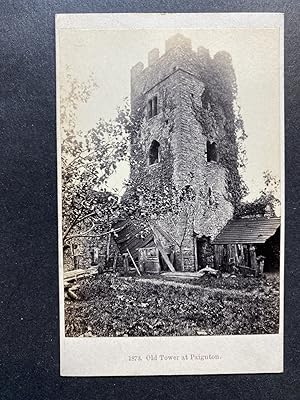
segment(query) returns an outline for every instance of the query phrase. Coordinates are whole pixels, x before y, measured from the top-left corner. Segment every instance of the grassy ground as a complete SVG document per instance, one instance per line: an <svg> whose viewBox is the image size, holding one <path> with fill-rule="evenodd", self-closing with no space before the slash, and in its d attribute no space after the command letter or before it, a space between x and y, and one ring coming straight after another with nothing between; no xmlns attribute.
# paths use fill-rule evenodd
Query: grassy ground
<svg viewBox="0 0 300 400"><path fill-rule="evenodd" d="M185 335L264 334L278 333L279 323L279 275L271 275L261 280L248 277L222 278L205 277L190 281L187 285L185 281L175 282L164 282L164 278L149 280L132 277L121 277L105 274L97 278L91 278L81 282L79 292L80 300L74 301L65 300L66 336L162 336Z"/></svg>
<svg viewBox="0 0 300 400"><path fill-rule="evenodd" d="M184 282L188 283L205 288L213 288L233 290L234 289L238 290L242 290L246 292L259 292L263 293L267 292L271 292L276 294L279 289L279 273L273 273L265 275L260 279L255 278L251 276L245 277L238 275L235 277L230 277L229 274L218 279L213 276L205 275L199 278L188 279L184 279ZM162 274L162 279L174 281L179 282L183 281L179 278L164 277Z"/></svg>

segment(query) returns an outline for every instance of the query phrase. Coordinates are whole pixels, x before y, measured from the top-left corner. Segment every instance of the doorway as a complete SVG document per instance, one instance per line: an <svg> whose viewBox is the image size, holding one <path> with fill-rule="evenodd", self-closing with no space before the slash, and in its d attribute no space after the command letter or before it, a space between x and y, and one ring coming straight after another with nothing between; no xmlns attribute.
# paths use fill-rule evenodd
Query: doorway
<svg viewBox="0 0 300 400"><path fill-rule="evenodd" d="M209 237L203 236L200 238L196 238L197 258L198 265L198 269L200 269L204 268L208 265L209 267L213 267L214 261L213 263L214 258L213 256L214 254L213 247L211 243L211 238Z"/></svg>

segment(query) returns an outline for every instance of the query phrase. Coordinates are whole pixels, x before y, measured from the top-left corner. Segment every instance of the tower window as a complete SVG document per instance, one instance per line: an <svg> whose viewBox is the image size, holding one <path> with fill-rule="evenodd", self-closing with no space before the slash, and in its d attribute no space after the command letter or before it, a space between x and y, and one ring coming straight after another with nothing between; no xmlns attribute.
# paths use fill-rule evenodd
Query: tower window
<svg viewBox="0 0 300 400"><path fill-rule="evenodd" d="M215 142L211 143L208 140L207 143L207 160L208 162L215 161L215 162L218 161L218 155L217 146Z"/></svg>
<svg viewBox="0 0 300 400"><path fill-rule="evenodd" d="M208 192L208 203L209 205L213 205L213 196L211 187L209 187Z"/></svg>
<svg viewBox="0 0 300 400"><path fill-rule="evenodd" d="M149 100L147 106L147 110L148 118L152 118L154 116L158 114L158 100L157 96L155 96Z"/></svg>
<svg viewBox="0 0 300 400"><path fill-rule="evenodd" d="M154 96L153 100L152 104L153 102L153 116L157 115L158 111L157 104L157 96Z"/></svg>
<svg viewBox="0 0 300 400"><path fill-rule="evenodd" d="M152 100L151 98L148 102L148 118L151 118L152 116Z"/></svg>
<svg viewBox="0 0 300 400"><path fill-rule="evenodd" d="M204 89L204 93L202 95L202 104L203 108L208 109L209 107L210 101L209 103L210 96L208 90L209 89Z"/></svg>
<svg viewBox="0 0 300 400"><path fill-rule="evenodd" d="M158 141L154 140L153 140L150 147L149 154L149 165L152 165L159 162L159 149L160 145Z"/></svg>

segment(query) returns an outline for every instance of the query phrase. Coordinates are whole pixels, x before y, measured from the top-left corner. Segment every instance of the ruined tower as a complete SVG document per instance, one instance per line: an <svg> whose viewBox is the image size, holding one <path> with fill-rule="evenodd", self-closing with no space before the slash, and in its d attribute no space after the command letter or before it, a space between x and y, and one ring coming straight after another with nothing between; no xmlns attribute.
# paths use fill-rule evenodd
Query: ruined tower
<svg viewBox="0 0 300 400"><path fill-rule="evenodd" d="M205 82L205 76L213 66L218 54L211 58L207 49L198 47L197 52L193 51L190 39L178 33L166 41L164 54L160 56L158 48L151 50L148 55L148 66L146 67L140 62L131 68L131 106L132 114L140 122L140 129L133 133L131 139L132 162L131 169L131 181L142 181L158 201L169 195L170 204L178 205L181 199L180 194L186 189L192 191L194 198L185 204L191 210L177 209L177 214L172 213L172 208L158 216L157 223L162 234L161 239L165 246L176 243L181 245L181 261L177 253L176 270L194 270L201 267L201 251L205 253L206 240L213 239L233 216L234 208L228 188L228 173L226 163L221 162L220 153L221 146L226 146L228 153L226 123L226 118L221 106L217 117L211 107ZM145 194L141 198L142 203Z"/></svg>

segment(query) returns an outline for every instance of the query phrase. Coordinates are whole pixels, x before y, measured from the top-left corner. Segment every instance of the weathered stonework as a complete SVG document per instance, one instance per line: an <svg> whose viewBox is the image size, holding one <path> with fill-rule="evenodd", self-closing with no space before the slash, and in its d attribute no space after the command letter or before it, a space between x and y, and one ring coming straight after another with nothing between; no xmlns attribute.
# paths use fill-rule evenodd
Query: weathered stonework
<svg viewBox="0 0 300 400"><path fill-rule="evenodd" d="M195 116L195 109L201 109L205 87L201 73L207 66L209 51L200 46L197 52L193 52L190 40L177 34L166 41L166 53L159 57L158 48L151 51L148 58L150 64L146 69L140 62L131 69L131 107L133 116L141 115L141 129L131 137L132 151L131 179L136 180L142 177L151 191L159 196L164 196L164 188L192 186L195 193L194 209L175 215L171 212L161 215L158 220L159 226L179 243L181 243L181 252L184 262L179 257L177 245L176 269L192 270L197 269L196 237L215 237L233 215L233 208L228 191L226 180L226 168L217 160L207 161L207 142L215 143L216 147L226 145L225 120L217 123L213 132L205 132L204 127ZM149 151L154 140L159 144L158 161L149 166ZM173 245L163 234L160 240L167 246ZM151 115L151 108L157 100L157 114Z"/></svg>

